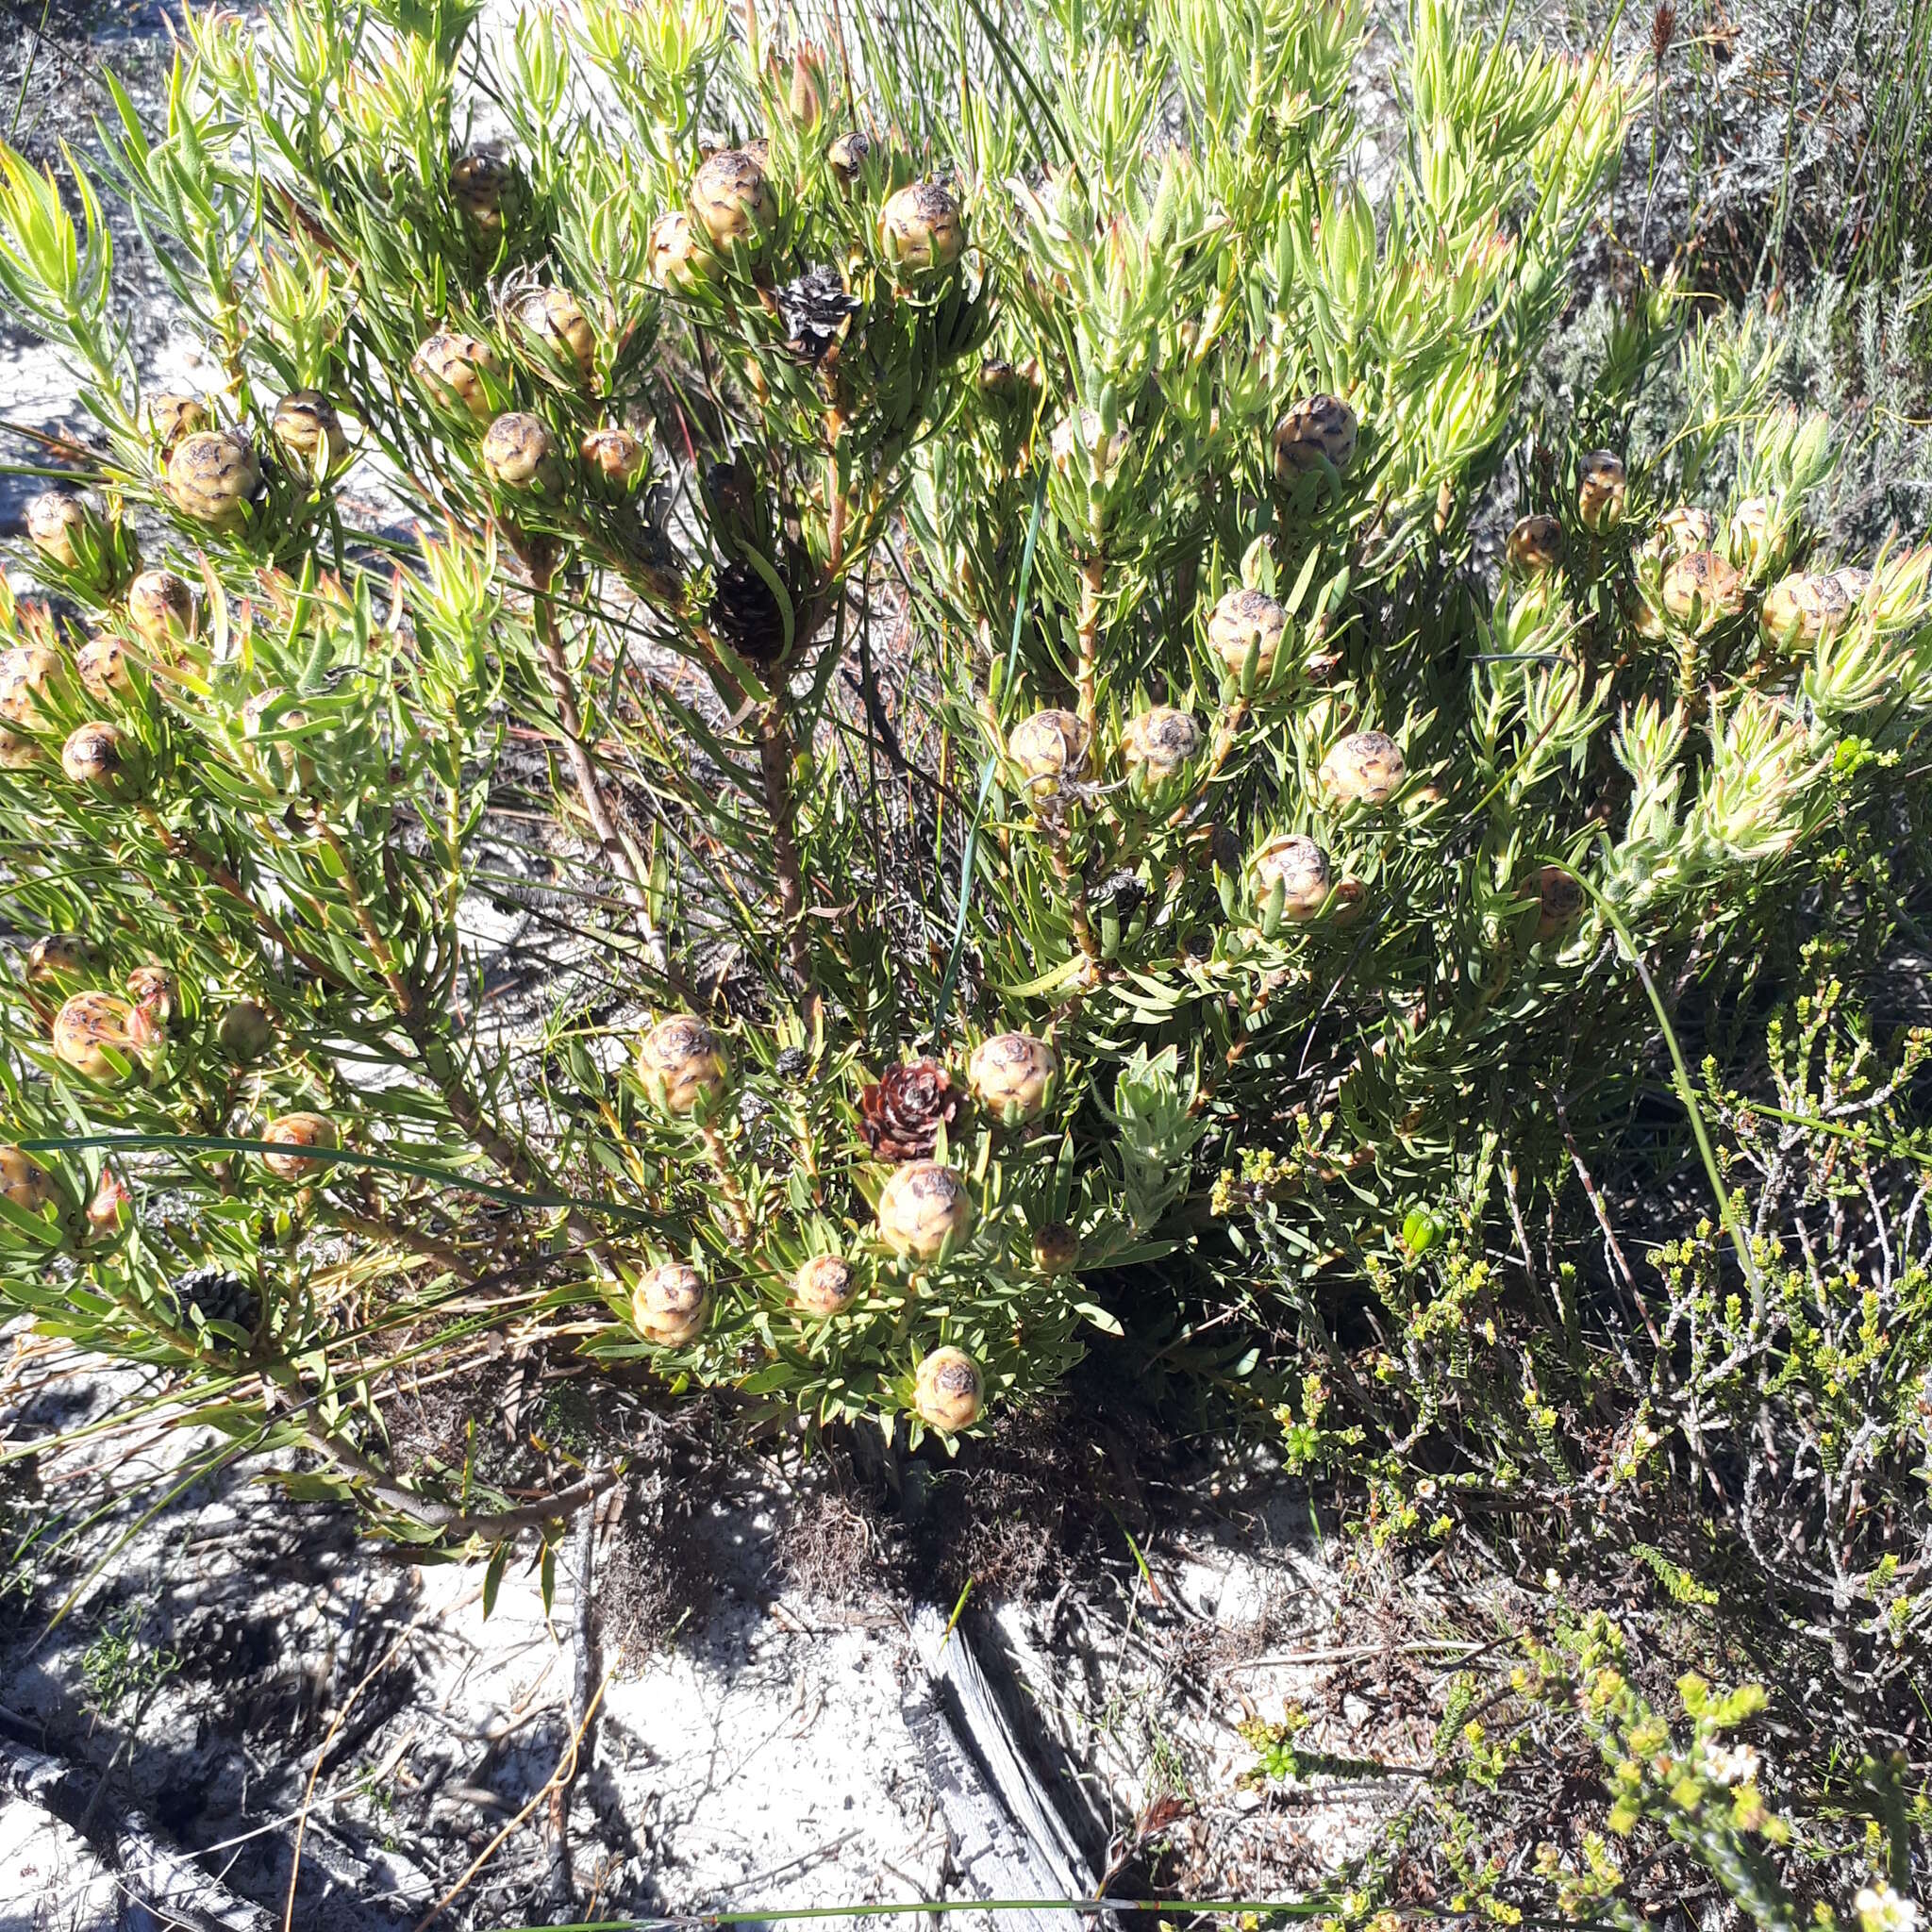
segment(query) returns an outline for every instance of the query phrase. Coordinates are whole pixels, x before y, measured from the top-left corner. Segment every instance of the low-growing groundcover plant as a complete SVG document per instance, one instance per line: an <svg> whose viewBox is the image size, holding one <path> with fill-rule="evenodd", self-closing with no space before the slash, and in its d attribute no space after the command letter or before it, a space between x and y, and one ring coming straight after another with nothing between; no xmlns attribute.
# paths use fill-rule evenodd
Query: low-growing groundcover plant
<svg viewBox="0 0 1932 1932"><path fill-rule="evenodd" d="M1759 1925L1911 1932L1921 1915L1911 1893L1912 1846L1924 1823L1924 1800L1907 1792L1894 1764L1844 1765L1822 1790L1747 1740L1768 1701L1760 1685L1721 1690L1689 1671L1653 1699L1641 1686L1625 1635L1602 1612L1578 1620L1557 1607L1549 1632L1464 1650L1469 1664L1439 1677L1431 1739L1395 1758L1345 1757L1321 1748L1316 1717L1292 1704L1278 1721L1255 1719L1241 1728L1256 1754L1246 1783L1306 1789L1335 1780L1399 1779L1408 1790L1377 1846L1343 1881L1324 1927L1391 1932L1419 1902L1445 1916L1507 1926L1533 1921L1637 1927L1679 1918L1694 1904L1701 1919Z"/></svg>
<svg viewBox="0 0 1932 1932"><path fill-rule="evenodd" d="M784 27L703 1L526 8L491 37L457 0L187 14L162 126L112 98L102 182L0 158L0 284L74 365L91 437L47 447L0 658L0 884L16 941L2 982L5 1295L56 1334L155 1369L174 1407L253 1449L314 1451L308 1490L354 1493L396 1533L497 1543L582 1493L512 1497L479 1470L392 1458L385 1414L398 1386L503 1346L580 1352L610 1381L727 1386L758 1413L957 1435L1058 1376L1154 1291L1188 1324L1270 1301L1337 1367L1397 1267L1517 1175L1531 1216L1569 1182L1557 1151L1615 1112L1655 1019L1645 984L1734 983L1785 952L1802 896L1880 833L1915 762L1932 664L1932 554L1896 542L1861 561L1815 554L1806 506L1833 460L1828 424L1771 404L1763 341L1656 291L1621 322L1572 413L1525 420L1524 390L1568 297L1567 264L1617 165L1636 78L1476 31L1450 6L1418 6L1405 39L1406 143L1373 171L1347 103L1364 17L1292 0L1035 8L941 57L838 16ZM123 349L101 192L123 196L224 377L198 395L144 392ZM478 957L476 920L506 902L574 950L557 994L513 1023ZM1665 369L1689 401L1671 436L1636 446L1637 401ZM1497 575L1480 531L1506 475L1521 499Z"/></svg>

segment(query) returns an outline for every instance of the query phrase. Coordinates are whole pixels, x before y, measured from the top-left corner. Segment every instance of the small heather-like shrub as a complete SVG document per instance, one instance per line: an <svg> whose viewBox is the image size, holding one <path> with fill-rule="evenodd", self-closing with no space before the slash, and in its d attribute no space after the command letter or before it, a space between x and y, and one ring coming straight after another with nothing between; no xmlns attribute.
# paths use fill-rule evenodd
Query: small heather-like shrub
<svg viewBox="0 0 1932 1932"><path fill-rule="evenodd" d="M1832 826L1882 800L1915 744L1932 672L1925 553L1891 551L1856 571L1812 554L1805 506L1831 460L1824 422L1767 406L1753 338L1684 323L1666 293L1617 328L1577 430L1545 441L1521 406L1626 131L1625 79L1474 32L1452 7L1417 8L1401 74L1406 137L1371 205L1347 94L1361 15L1290 0L1028 9L1025 46L960 27L970 71L839 22L784 47L711 0L530 9L491 42L457 0L191 15L159 127L115 97L107 168L225 375L210 395L144 394L123 350L96 187L3 161L0 282L75 368L94 441L53 449L27 565L64 603L8 595L0 675L0 874L19 942L4 980L5 1291L54 1331L162 1371L173 1400L252 1446L308 1449L399 1529L497 1536L562 1504L510 1501L471 1468L391 1466L384 1414L401 1377L455 1371L495 1332L824 1419L873 1417L950 1436L1059 1374L1151 1260L1214 1300L1277 1286L1320 1332L1322 1277L1368 1278L1416 1203L1463 1204L1651 1024L1633 958L1694 976L1782 928ZM569 952L570 975L522 1014L481 963L477 925L506 900ZM1482 573L1472 525L1512 449L1526 495L1498 587ZM1669 364L1690 398L1675 434L1641 462L1622 433L1649 379Z"/></svg>
<svg viewBox="0 0 1932 1932"><path fill-rule="evenodd" d="M1368 1477L1365 1521L1376 1541L1465 1542L1518 1573L1613 1589L1684 1625L1671 1638L1679 1655L1748 1655L1813 1762L1827 1765L1850 1734L1867 1750L1913 1750L1925 1697L1932 1529L1926 1443L1932 1407L1932 1276L1924 1213L1928 1153L1920 1093L1929 1038L1917 1026L1882 1051L1859 1008L1831 976L1761 1024L1762 1061L1741 1084L1707 1060L1696 1098L1710 1125L1724 1208L1611 1212L1574 1141L1554 1150L1581 1175L1591 1239L1534 1239L1508 1204L1524 1181L1492 1159L1485 1212L1371 1267L1379 1315L1377 1342L1310 1368L1279 1411L1292 1464L1348 1468ZM1277 1208L1259 1207L1257 1234L1278 1251ZM1822 1691L1843 1728L1809 1731Z"/></svg>
<svg viewBox="0 0 1932 1932"><path fill-rule="evenodd" d="M1472 1645L1476 1661L1438 1680L1435 1735L1416 1764L1324 1753L1311 1714L1291 1705L1280 1722L1250 1721L1242 1732L1257 1753L1249 1782L1307 1787L1325 1779L1391 1778L1405 1794L1380 1845L1344 1878L1324 1932L1391 1932L1419 1907L1507 1927L1529 1920L1634 1928L1656 1923L1694 1892L1728 1923L1834 1932L1911 1932L1919 1914L1908 1886L1915 1839L1925 1824L1924 1801L1907 1798L1893 1764L1875 1758L1843 1760L1822 1790L1761 1746L1767 1691L1751 1682L1724 1692L1691 1671L1663 1692L1645 1692L1646 1660L1617 1625L1600 1613L1579 1621L1557 1612L1551 1629L1505 1645Z"/></svg>

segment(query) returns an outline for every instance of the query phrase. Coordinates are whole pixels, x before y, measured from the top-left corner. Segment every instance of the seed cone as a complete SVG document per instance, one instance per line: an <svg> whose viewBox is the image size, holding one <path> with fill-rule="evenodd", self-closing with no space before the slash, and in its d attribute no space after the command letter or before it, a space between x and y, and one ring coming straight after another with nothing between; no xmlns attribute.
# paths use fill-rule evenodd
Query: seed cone
<svg viewBox="0 0 1932 1932"><path fill-rule="evenodd" d="M128 622L142 640L156 655L164 655L173 641L192 636L195 627L195 609L192 592L188 583L171 571L157 569L140 573L128 587L126 601Z"/></svg>
<svg viewBox="0 0 1932 1932"><path fill-rule="evenodd" d="M1699 507L1680 504L1664 513L1645 548L1648 553L1663 558L1711 549L1716 540L1716 522L1708 511Z"/></svg>
<svg viewBox="0 0 1932 1932"><path fill-rule="evenodd" d="M0 654L0 718L9 724L32 725L41 724L41 708L38 702L59 671L59 658L41 643L17 643Z"/></svg>
<svg viewBox="0 0 1932 1932"><path fill-rule="evenodd" d="M1562 560L1563 536L1561 525L1555 517L1539 514L1523 517L1511 529L1506 542L1506 563L1514 574L1524 576L1541 575L1556 569Z"/></svg>
<svg viewBox="0 0 1932 1932"><path fill-rule="evenodd" d="M28 504L25 518L26 534L42 556L69 571L80 569L82 561L79 544L87 530L89 520L85 507L78 497L66 491L49 490L35 496Z"/></svg>
<svg viewBox="0 0 1932 1932"><path fill-rule="evenodd" d="M1839 576L1829 574L1799 573L1783 577L1766 592L1760 611L1760 628L1766 642L1786 651L1812 647L1842 627L1851 618L1853 599Z"/></svg>
<svg viewBox="0 0 1932 1932"><path fill-rule="evenodd" d="M811 1257L797 1269L792 1281L792 1299L801 1311L819 1318L830 1318L845 1309L855 1298L858 1288L851 1266L839 1255L824 1254Z"/></svg>
<svg viewBox="0 0 1932 1932"><path fill-rule="evenodd" d="M326 1117L308 1111L295 1111L270 1122L261 1134L262 1141L291 1148L335 1150L341 1143L335 1124ZM274 1175L284 1180L301 1180L330 1165L294 1153L263 1155L263 1163Z"/></svg>
<svg viewBox="0 0 1932 1932"><path fill-rule="evenodd" d="M1572 874L1560 866L1550 864L1540 868L1534 878L1534 889L1539 909L1536 935L1538 941L1547 941L1569 930L1582 914L1585 899L1583 888Z"/></svg>
<svg viewBox="0 0 1932 1932"><path fill-rule="evenodd" d="M118 726L103 720L80 724L67 738L61 751L61 769L71 782L105 791L116 791L131 776L135 758L134 748Z"/></svg>
<svg viewBox="0 0 1932 1932"><path fill-rule="evenodd" d="M106 633L99 633L90 638L75 653L75 667L82 685L92 695L103 701L125 697L132 693L133 684L127 653L120 641Z"/></svg>
<svg viewBox="0 0 1932 1932"><path fill-rule="evenodd" d="M1043 1275L1051 1277L1069 1272L1076 1266L1080 1254L1080 1241L1076 1231L1066 1223L1055 1221L1043 1224L1035 1232L1032 1242L1032 1258L1036 1270Z"/></svg>
<svg viewBox="0 0 1932 1932"><path fill-rule="evenodd" d="M648 245L648 272L655 286L668 292L691 290L709 258L709 251L691 217L681 209L661 214L653 225Z"/></svg>
<svg viewBox="0 0 1932 1932"><path fill-rule="evenodd" d="M827 159L832 168L848 183L858 179L874 144L863 131L850 130L836 137L827 147Z"/></svg>
<svg viewBox="0 0 1932 1932"><path fill-rule="evenodd" d="M954 1347L941 1347L925 1356L919 1365L915 1380L915 1407L923 1422L937 1430L949 1434L971 1427L979 1418L983 1406L983 1377L978 1366L970 1356Z"/></svg>
<svg viewBox="0 0 1932 1932"><path fill-rule="evenodd" d="M692 215L715 246L723 248L738 243L753 246L761 240L774 212L773 195L765 177L762 158L745 149L726 149L708 158L693 176L691 197Z"/></svg>
<svg viewBox="0 0 1932 1932"><path fill-rule="evenodd" d="M692 1015L674 1015L659 1022L643 1037L639 1048L640 1079L658 1106L673 1115L686 1115L721 1098L728 1083L728 1062L721 1043L710 1028Z"/></svg>
<svg viewBox="0 0 1932 1932"><path fill-rule="evenodd" d="M950 1168L929 1160L916 1160L896 1168L882 1191L876 1211L879 1237L900 1257L932 1259L949 1241L964 1236L974 1220L973 1204L963 1177Z"/></svg>
<svg viewBox="0 0 1932 1932"><path fill-rule="evenodd" d="M649 1270L639 1281L632 1297L632 1323L647 1340L665 1347L681 1347L696 1341L708 1323L709 1308L706 1284L696 1269L685 1263L667 1263Z"/></svg>
<svg viewBox="0 0 1932 1932"><path fill-rule="evenodd" d="M1061 709L1044 709L1018 724L1008 738L1008 754L1032 786L1049 785L1063 777L1078 777L1085 766L1089 745L1088 729L1076 714Z"/></svg>
<svg viewBox="0 0 1932 1932"><path fill-rule="evenodd" d="M1615 527L1624 518L1627 497L1627 474L1623 460L1609 450L1597 450L1585 454L1578 462L1577 507L1579 520L1588 530L1600 533Z"/></svg>
<svg viewBox="0 0 1932 1932"><path fill-rule="evenodd" d="M1335 801L1363 803L1376 807L1387 803L1401 786L1407 774L1406 761L1398 745L1388 734L1374 730L1350 734L1334 746L1324 759L1318 775L1324 790Z"/></svg>
<svg viewBox="0 0 1932 1932"><path fill-rule="evenodd" d="M0 722L17 728L13 731L0 729L0 766L18 771L38 761L39 749L31 739L20 734L45 725L39 703L59 672L61 659L53 651L35 643L0 650Z"/></svg>
<svg viewBox="0 0 1932 1932"><path fill-rule="evenodd" d="M1137 872L1123 868L1105 877L1088 892L1090 905L1096 909L1108 912L1124 923L1145 903L1149 895L1149 888Z"/></svg>
<svg viewBox="0 0 1932 1932"><path fill-rule="evenodd" d="M737 655L752 664L765 668L776 664L785 654L787 641L784 613L774 591L761 574L746 563L731 562L718 570L715 590L706 613L711 625Z"/></svg>
<svg viewBox="0 0 1932 1932"><path fill-rule="evenodd" d="M606 426L588 431L580 441L579 455L593 477L619 491L628 491L643 474L648 464L648 452L640 439L623 427Z"/></svg>
<svg viewBox="0 0 1932 1932"><path fill-rule="evenodd" d="M241 999L229 1006L223 1015L217 1030L217 1042L222 1052L231 1059L245 1064L258 1060L272 1048L275 1039L275 1025L272 1016L260 1006L252 1000Z"/></svg>
<svg viewBox="0 0 1932 1932"><path fill-rule="evenodd" d="M786 347L801 360L815 365L824 362L847 333L852 319L863 305L847 291L838 269L820 263L776 290L774 298L789 333Z"/></svg>
<svg viewBox="0 0 1932 1932"><path fill-rule="evenodd" d="M176 1300L183 1312L198 1316L203 1324L223 1323L252 1333L260 1319L260 1301L251 1287L238 1274L219 1267L209 1266L195 1269L177 1277L172 1285Z"/></svg>
<svg viewBox="0 0 1932 1932"><path fill-rule="evenodd" d="M1766 496L1756 496L1740 501L1729 517L1726 527L1726 544L1729 561L1739 570L1747 574L1757 569L1770 551L1777 517L1776 506Z"/></svg>
<svg viewBox="0 0 1932 1932"><path fill-rule="evenodd" d="M1155 706L1129 720L1122 734L1122 758L1130 776L1140 775L1143 780L1160 782L1175 777L1201 750L1204 742L1201 727L1191 712L1168 706Z"/></svg>
<svg viewBox="0 0 1932 1932"><path fill-rule="evenodd" d="M499 234L514 205L517 175L515 164L506 157L487 149L475 149L463 155L452 165L449 175L450 195L460 212L485 236Z"/></svg>
<svg viewBox="0 0 1932 1932"><path fill-rule="evenodd" d="M50 1172L14 1144L0 1145L0 1196L16 1208L31 1213L38 1211L55 1198L55 1185Z"/></svg>
<svg viewBox="0 0 1932 1932"><path fill-rule="evenodd" d="M121 1077L120 1071L107 1056L110 1051L127 1061L135 1058L134 1010L128 1002L106 992L92 991L73 994L57 1012L51 1032L54 1053L63 1063L90 1079L108 1083Z"/></svg>
<svg viewBox="0 0 1932 1932"><path fill-rule="evenodd" d="M180 442L166 462L166 487L169 497L183 515L217 534L231 534L245 526L251 503L262 481L259 462L252 444L233 431L204 431L192 434Z"/></svg>
<svg viewBox="0 0 1932 1932"><path fill-rule="evenodd" d="M1662 579L1661 593L1665 608L1675 621L1704 629L1724 617L1736 615L1743 607L1744 582L1733 567L1712 551L1695 551L1679 558L1668 567Z"/></svg>
<svg viewBox="0 0 1932 1932"><path fill-rule="evenodd" d="M941 1125L950 1125L959 1111L962 1097L942 1065L926 1058L888 1067L879 1081L867 1085L859 1095L859 1130L871 1152L878 1158L897 1162L928 1158L934 1151Z"/></svg>
<svg viewBox="0 0 1932 1932"><path fill-rule="evenodd" d="M516 328L553 356L574 366L582 383L589 384L595 375L596 337L588 317L568 291L555 287L529 288L510 303L509 312Z"/></svg>
<svg viewBox="0 0 1932 1932"><path fill-rule="evenodd" d="M1259 896L1267 902L1278 885L1283 892L1282 917L1300 923L1316 917L1326 905L1333 881L1332 869L1326 854L1312 839L1291 833L1269 841L1255 855L1251 866Z"/></svg>
<svg viewBox="0 0 1932 1932"><path fill-rule="evenodd" d="M1251 652L1255 658L1257 679L1265 680L1272 675L1287 628L1287 615L1282 606L1273 597L1255 588L1236 588L1222 595L1209 619L1208 632L1209 646L1230 675L1241 676Z"/></svg>
<svg viewBox="0 0 1932 1932"><path fill-rule="evenodd" d="M150 425L164 459L186 436L207 429L209 422L208 408L199 396L163 391L152 398L147 410Z"/></svg>
<svg viewBox="0 0 1932 1932"><path fill-rule="evenodd" d="M965 229L962 215L951 193L935 182L919 182L901 189L889 197L880 214L881 244L887 259L902 268L924 272L947 267L958 260L965 246Z"/></svg>
<svg viewBox="0 0 1932 1932"><path fill-rule="evenodd" d="M1291 405L1275 430L1273 445L1276 481L1290 486L1307 475L1320 471L1325 461L1339 472L1346 469L1357 452L1358 434L1356 414L1348 405L1330 393L1317 392Z"/></svg>
<svg viewBox="0 0 1932 1932"><path fill-rule="evenodd" d="M27 953L25 975L29 983L58 985L61 981L77 979L98 970L99 958L97 949L81 935L64 933L45 936L34 942Z"/></svg>
<svg viewBox="0 0 1932 1932"><path fill-rule="evenodd" d="M475 336L444 330L429 337L420 345L411 360L411 368L432 393L445 394L463 407L477 422L490 416L491 405L481 375L486 372L493 376L502 375L502 364L494 349Z"/></svg>
<svg viewBox="0 0 1932 1932"><path fill-rule="evenodd" d="M483 467L490 480L504 490L537 495L559 494L563 479L554 437L540 418L525 412L508 412L493 419L480 445Z"/></svg>
<svg viewBox="0 0 1932 1932"><path fill-rule="evenodd" d="M338 414L326 395L317 390L301 390L286 395L277 403L272 420L272 434L286 458L305 475L335 470L347 453L347 441Z"/></svg>
<svg viewBox="0 0 1932 1932"><path fill-rule="evenodd" d="M974 1097L1004 1124L1011 1126L1038 1117L1044 1109L1060 1069L1059 1056L1050 1043L1021 1031L991 1036L974 1050L968 1066L968 1083Z"/></svg>

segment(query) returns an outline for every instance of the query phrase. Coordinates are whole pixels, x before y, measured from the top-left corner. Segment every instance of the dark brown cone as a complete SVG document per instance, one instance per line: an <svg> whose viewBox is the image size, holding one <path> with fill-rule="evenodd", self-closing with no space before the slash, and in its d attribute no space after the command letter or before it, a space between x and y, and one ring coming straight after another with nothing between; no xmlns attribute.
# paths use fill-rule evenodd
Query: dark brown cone
<svg viewBox="0 0 1932 1932"><path fill-rule="evenodd" d="M890 1067L879 1082L866 1086L860 1094L860 1131L874 1155L898 1163L932 1158L941 1125L951 1124L958 1112L962 1096L952 1084L942 1065L924 1058Z"/></svg>
<svg viewBox="0 0 1932 1932"><path fill-rule="evenodd" d="M750 566L732 562L720 570L708 615L712 625L740 658L754 665L766 666L775 663L785 651L784 620L777 600L763 577Z"/></svg>

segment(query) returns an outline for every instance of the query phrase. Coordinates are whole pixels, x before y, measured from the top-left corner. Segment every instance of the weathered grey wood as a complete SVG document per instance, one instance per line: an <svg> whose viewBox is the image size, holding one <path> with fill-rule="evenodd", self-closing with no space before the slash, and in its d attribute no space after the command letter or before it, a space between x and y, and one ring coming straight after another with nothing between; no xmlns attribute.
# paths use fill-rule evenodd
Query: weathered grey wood
<svg viewBox="0 0 1932 1932"><path fill-rule="evenodd" d="M108 1846L107 1862L115 1868L121 1888L159 1924L191 1932L275 1932L267 1911L237 1897L180 1852L167 1845L139 1811L111 1812L102 1807ZM58 1819L78 1810L80 1778L75 1768L58 1758L0 1740L0 1789Z"/></svg>
<svg viewBox="0 0 1932 1932"><path fill-rule="evenodd" d="M962 1625L947 1631L947 1620L935 1607L922 1606L914 1612L910 1628L924 1679L907 1701L906 1719L924 1748L928 1772L953 1842L955 1864L971 1893L988 1899L1090 1897L1096 1883L1091 1866L1014 1736ZM1010 1911L1000 1913L999 1924L1024 1932L1066 1932L1111 1915Z"/></svg>

